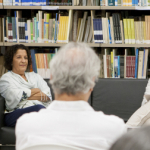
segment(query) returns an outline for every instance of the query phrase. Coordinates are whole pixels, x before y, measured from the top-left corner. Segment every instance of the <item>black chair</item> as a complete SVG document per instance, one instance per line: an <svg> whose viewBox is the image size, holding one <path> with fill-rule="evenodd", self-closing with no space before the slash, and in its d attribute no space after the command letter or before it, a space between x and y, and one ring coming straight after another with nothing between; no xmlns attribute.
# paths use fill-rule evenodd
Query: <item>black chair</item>
<svg viewBox="0 0 150 150"><path fill-rule="evenodd" d="M99 80L95 87L94 88L92 95L91 101L91 105L94 109L98 111L102 111L106 114L110 115L111 114L118 116L123 119L124 119L125 123L130 117L141 105L141 104L145 90L146 87L148 82L148 79L99 79Z"/></svg>
<svg viewBox="0 0 150 150"><path fill-rule="evenodd" d="M1 95L0 98L0 145L1 143L0 148L0 150L15 150L15 144L16 140L15 135L15 129L12 127L6 127L4 124L4 118L5 104L5 100ZM48 81L50 80L46 79L45 80L48 84L51 89L52 97L53 100L54 98L54 94L52 89L51 86Z"/></svg>

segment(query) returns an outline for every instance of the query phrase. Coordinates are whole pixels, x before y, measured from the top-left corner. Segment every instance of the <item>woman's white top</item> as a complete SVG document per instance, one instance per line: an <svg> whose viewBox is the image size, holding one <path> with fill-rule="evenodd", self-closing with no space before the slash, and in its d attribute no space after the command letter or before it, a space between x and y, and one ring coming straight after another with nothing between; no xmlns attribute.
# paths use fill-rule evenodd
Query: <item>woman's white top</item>
<svg viewBox="0 0 150 150"><path fill-rule="evenodd" d="M20 75L10 71L3 75L0 80L0 93L5 99L6 109L6 113L14 111L16 109L20 108L24 108L35 105L40 104L45 106L46 108L50 103L51 101L46 102L42 102L37 100L27 100L27 98L31 96L31 89L36 88L38 88L52 100L51 92L49 87L47 84L39 74L32 72L25 72L25 75L27 79L27 81L20 76ZM25 97L22 95L26 95Z"/></svg>

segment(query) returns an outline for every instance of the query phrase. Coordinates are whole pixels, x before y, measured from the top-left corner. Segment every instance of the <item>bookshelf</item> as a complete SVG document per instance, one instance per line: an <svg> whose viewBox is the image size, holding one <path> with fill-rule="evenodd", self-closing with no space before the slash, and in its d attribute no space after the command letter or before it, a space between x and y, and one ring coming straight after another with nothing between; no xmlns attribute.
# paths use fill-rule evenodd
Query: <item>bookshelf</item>
<svg viewBox="0 0 150 150"><path fill-rule="evenodd" d="M19 9L17 10L22 9L33 9L37 10L35 9L41 10L39 9L43 10L41 9L46 10L51 10L52 7L53 9L56 8L56 10L100 10L100 6L45 6L47 7L43 6L45 7L41 6L3 6L1 7L0 8L3 9Z"/></svg>
<svg viewBox="0 0 150 150"><path fill-rule="evenodd" d="M112 48L114 47L119 48L121 47L124 48L122 47L127 48L131 48L129 47L136 48L141 47L146 48L150 48L150 44L106 44L90 43L86 43L91 47L98 47L103 48L107 47L108 48ZM66 44L60 43L56 44L58 43L19 43L17 44L22 44L26 46L33 47L60 47ZM11 46L16 44L18 43L3 42L5 43L1 42L0 41L0 46Z"/></svg>
<svg viewBox="0 0 150 150"><path fill-rule="evenodd" d="M32 13L35 9L36 13L38 11L53 12L63 11L67 10L66 12L71 10L72 12L79 11L83 12L82 13L83 19L84 17L84 12L87 11L88 13L86 18L87 18L88 21L88 16L92 15L91 16L91 20L95 19L94 18L94 14L95 12L97 13L101 11L101 16L102 18L102 13L110 12L112 16L112 13L120 13L120 11L134 11L135 14L136 11L140 12L139 11L144 9L144 7L138 6L0 6L0 9L4 9L5 11L9 10L16 11L14 10L23 11L21 12L28 10L26 11L32 10ZM111 49L115 49L115 48L119 49L134 48L134 49L139 48L150 48L150 43L148 44L109 44L95 43L91 41L91 43L87 43L90 47L95 48L97 49L95 50L101 51L101 50L106 48ZM65 43L26 43L22 43L18 42L21 44L24 44L25 46L32 47L32 48L35 47L35 48L40 47L40 48L43 47L51 47L53 48L58 47L56 48L63 46ZM0 42L0 46L8 47L18 43L9 42ZM91 26L90 28L94 28L94 27L91 22ZM145 7L147 11L150 7ZM71 19L73 18L73 12L72 14ZM31 17L36 17L35 14ZM93 31L92 35L95 32ZM107 33L105 32L103 31L103 33ZM134 17L134 13L133 15Z"/></svg>
<svg viewBox="0 0 150 150"><path fill-rule="evenodd" d="M131 47L135 48L142 47L148 47L146 48L150 47L150 44L100 44L100 47L126 47L130 48Z"/></svg>
<svg viewBox="0 0 150 150"><path fill-rule="evenodd" d="M100 9L103 10L135 10L135 6L100 6Z"/></svg>
<svg viewBox="0 0 150 150"><path fill-rule="evenodd" d="M66 44L60 43L56 44L58 43L19 43L17 44L22 44L26 46L33 47L60 47ZM16 44L18 43L3 42L5 43L1 42L0 41L0 46L11 46ZM86 43L91 47L100 47L100 44L92 43Z"/></svg>

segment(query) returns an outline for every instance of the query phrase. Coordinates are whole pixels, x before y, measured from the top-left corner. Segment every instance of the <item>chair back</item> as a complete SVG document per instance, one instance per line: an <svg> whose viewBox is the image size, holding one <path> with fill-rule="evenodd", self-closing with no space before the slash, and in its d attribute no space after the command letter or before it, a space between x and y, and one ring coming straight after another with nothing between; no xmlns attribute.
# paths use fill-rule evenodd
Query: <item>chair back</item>
<svg viewBox="0 0 150 150"><path fill-rule="evenodd" d="M5 104L5 100L0 94L0 128L4 126L4 118Z"/></svg>
<svg viewBox="0 0 150 150"><path fill-rule="evenodd" d="M50 144L46 145L39 145L28 147L22 150L84 150L73 146L65 145Z"/></svg>

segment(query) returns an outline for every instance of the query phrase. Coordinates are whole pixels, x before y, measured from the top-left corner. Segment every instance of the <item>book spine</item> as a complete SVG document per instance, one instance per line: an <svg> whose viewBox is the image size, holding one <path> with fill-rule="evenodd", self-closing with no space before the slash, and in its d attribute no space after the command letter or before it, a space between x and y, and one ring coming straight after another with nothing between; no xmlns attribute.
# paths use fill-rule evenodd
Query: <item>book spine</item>
<svg viewBox="0 0 150 150"><path fill-rule="evenodd" d="M136 49L136 55L135 68L135 78L137 78L138 65L138 49Z"/></svg>
<svg viewBox="0 0 150 150"><path fill-rule="evenodd" d="M103 43L103 36L102 23L102 19L99 19L100 23L99 21L100 27L100 43Z"/></svg>
<svg viewBox="0 0 150 150"><path fill-rule="evenodd" d="M25 23L25 42L28 43L28 34L27 23Z"/></svg>
<svg viewBox="0 0 150 150"><path fill-rule="evenodd" d="M118 78L120 78L120 56L118 56Z"/></svg>
<svg viewBox="0 0 150 150"><path fill-rule="evenodd" d="M108 20L108 24L109 36L109 44L112 44L111 31L110 24L110 20Z"/></svg>
<svg viewBox="0 0 150 150"><path fill-rule="evenodd" d="M117 78L118 78L118 56L114 56L114 77Z"/></svg>
<svg viewBox="0 0 150 150"><path fill-rule="evenodd" d="M33 43L33 22L30 22L30 26L31 34L30 33L31 37L31 43Z"/></svg>
<svg viewBox="0 0 150 150"><path fill-rule="evenodd" d="M145 63L144 65L145 59L145 50L144 48L143 60L142 73L142 79L144 76L144 67Z"/></svg>
<svg viewBox="0 0 150 150"><path fill-rule="evenodd" d="M55 24L55 30L54 39L54 43L56 43L57 39L57 17L58 13L56 13Z"/></svg>
<svg viewBox="0 0 150 150"><path fill-rule="evenodd" d="M108 0L108 6L115 6L115 2L118 0Z"/></svg>
<svg viewBox="0 0 150 150"><path fill-rule="evenodd" d="M114 73L113 75L114 70L113 65L114 61L113 63L113 52L111 52L111 77L114 78Z"/></svg>
<svg viewBox="0 0 150 150"><path fill-rule="evenodd" d="M139 56L138 69L138 78L141 79L142 78L142 74L143 60L143 51L139 51Z"/></svg>

